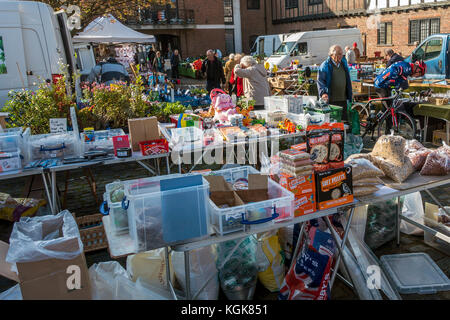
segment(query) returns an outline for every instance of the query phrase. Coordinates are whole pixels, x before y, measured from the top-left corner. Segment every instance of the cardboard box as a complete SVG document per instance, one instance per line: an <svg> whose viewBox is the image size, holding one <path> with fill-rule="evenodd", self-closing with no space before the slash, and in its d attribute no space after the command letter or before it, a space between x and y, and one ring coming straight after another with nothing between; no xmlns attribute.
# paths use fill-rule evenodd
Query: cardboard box
<svg viewBox="0 0 450 320"><path fill-rule="evenodd" d="M11 270L11 265L6 262L6 256L10 246L6 243L0 241L0 274L19 283L24 300L91 300L91 288L89 275L84 253L82 253L73 259L69 260L57 259L53 258L39 261L16 263L18 272L17 274ZM46 248L53 251L60 251L69 252L79 250L78 238L69 238L52 245L47 245ZM42 224L43 234L49 234L52 229L63 227L52 222L44 221ZM80 289L74 289L68 286L76 283L79 274Z"/></svg>
<svg viewBox="0 0 450 320"><path fill-rule="evenodd" d="M446 141L447 144L450 144L450 138L448 141L447 138L446 131L442 130L434 130L433 133L432 143L435 145L440 146L442 146L442 142L445 141Z"/></svg>
<svg viewBox="0 0 450 320"><path fill-rule="evenodd" d="M352 88L353 92L360 93L368 93L368 88L367 86L363 86L363 82L361 81L352 81Z"/></svg>
<svg viewBox="0 0 450 320"><path fill-rule="evenodd" d="M159 139L160 135L157 118L155 117L148 117L146 118L128 119L128 123L130 139L130 143L133 151L140 151L139 142Z"/></svg>
<svg viewBox="0 0 450 320"><path fill-rule="evenodd" d="M298 195L295 197L294 204L294 209L295 217L297 217L316 212L317 207L315 193L311 193L309 194L302 195Z"/></svg>
<svg viewBox="0 0 450 320"><path fill-rule="evenodd" d="M352 166L346 166L343 168L333 169L326 171L316 173L316 192L318 208L320 210L324 210L353 202L354 198L353 196L352 173Z"/></svg>
<svg viewBox="0 0 450 320"><path fill-rule="evenodd" d="M286 189L291 192L295 195L303 195L313 193L315 193L315 177L313 173L307 176L296 177L286 174L282 173L281 175L279 184Z"/></svg>
<svg viewBox="0 0 450 320"><path fill-rule="evenodd" d="M425 215L424 219L425 225L430 227L439 232L437 235L433 235L424 231L424 240L426 244L450 256L450 228L444 224L438 222L438 216L439 206L428 203L425 203Z"/></svg>
<svg viewBox="0 0 450 320"><path fill-rule="evenodd" d="M292 145L291 148L292 149L300 151L305 151L306 153L307 149L307 144L305 143L300 143L302 144Z"/></svg>

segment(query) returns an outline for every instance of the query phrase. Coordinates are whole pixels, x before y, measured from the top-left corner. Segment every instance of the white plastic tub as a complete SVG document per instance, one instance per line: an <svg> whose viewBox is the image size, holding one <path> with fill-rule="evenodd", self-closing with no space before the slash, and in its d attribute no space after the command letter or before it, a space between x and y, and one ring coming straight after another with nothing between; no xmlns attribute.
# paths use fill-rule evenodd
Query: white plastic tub
<svg viewBox="0 0 450 320"><path fill-rule="evenodd" d="M135 252L142 252L182 242L191 239L200 238L208 235L207 202L209 198L209 184L202 176L202 185L182 187L184 182L180 182L180 179L199 175L183 175L176 174L166 176L141 179L130 182L125 182L125 198L122 207L128 211L129 233L135 244ZM161 185L179 183L179 188L171 190L161 191Z"/></svg>
<svg viewBox="0 0 450 320"><path fill-rule="evenodd" d="M269 111L274 111L279 110L283 111L287 113L289 112L294 113L303 113L303 96L286 95L282 96L273 96L265 97L264 100L265 109Z"/></svg>
<svg viewBox="0 0 450 320"><path fill-rule="evenodd" d="M245 225L250 225L252 229L260 225L271 224L282 221L292 219L294 215L293 204L295 195L282 187L267 176L268 180L268 200L243 205L235 207L221 209L209 198L209 212L211 224L215 231L221 235L244 230ZM249 174L257 174L261 173L249 165L240 167L217 171L211 174L223 176L226 181L232 184L240 179L248 179Z"/></svg>
<svg viewBox="0 0 450 320"><path fill-rule="evenodd" d="M72 132L67 132L68 133L34 135L30 136L26 139L27 161L41 160L57 158L62 158L78 156L81 150L80 139Z"/></svg>

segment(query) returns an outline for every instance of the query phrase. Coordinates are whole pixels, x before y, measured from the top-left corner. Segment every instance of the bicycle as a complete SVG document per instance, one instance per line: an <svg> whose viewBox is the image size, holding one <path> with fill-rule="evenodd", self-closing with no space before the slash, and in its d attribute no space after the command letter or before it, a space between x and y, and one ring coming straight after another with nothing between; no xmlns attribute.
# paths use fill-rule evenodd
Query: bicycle
<svg viewBox="0 0 450 320"><path fill-rule="evenodd" d="M425 97L431 95L431 89L426 90L417 95L417 92L405 93L400 89L392 89L392 96L384 98L380 98L370 99L366 104L360 103L356 103L352 106L352 110L357 110L360 116L360 126L363 139L367 134L371 134L371 139L374 140L374 135L377 128L377 138L385 134L389 134L392 128L396 135L400 135L406 139L417 139L418 132L414 118L405 110L404 106L409 103L417 104L420 103L422 97ZM381 102L384 107L384 111L380 109L377 113L377 109L374 105L375 102ZM403 98L404 94L408 94L409 98ZM387 103L388 101L393 101L389 106Z"/></svg>

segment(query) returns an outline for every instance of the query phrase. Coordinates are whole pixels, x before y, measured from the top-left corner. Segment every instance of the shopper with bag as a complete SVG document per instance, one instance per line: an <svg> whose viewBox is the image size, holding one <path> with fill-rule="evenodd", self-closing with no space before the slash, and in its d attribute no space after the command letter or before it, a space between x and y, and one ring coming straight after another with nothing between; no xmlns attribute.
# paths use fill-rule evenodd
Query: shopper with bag
<svg viewBox="0 0 450 320"><path fill-rule="evenodd" d="M224 72L221 61L216 57L213 50L208 50L206 54L208 58L203 61L201 70L203 74L206 74L207 82L206 88L209 94L213 89L219 88L217 89L221 89L221 84L225 84L226 79L225 78Z"/></svg>
<svg viewBox="0 0 450 320"><path fill-rule="evenodd" d="M230 82L229 80L230 86L230 94L235 93L238 98L244 95L243 84L243 79L241 78L236 76L233 68L231 73ZM237 54L234 56L235 65L240 64L241 59L243 55Z"/></svg>
<svg viewBox="0 0 450 320"><path fill-rule="evenodd" d="M225 63L224 71L226 80L225 92L226 90L230 95L231 93L232 86L230 83L230 79L232 75L232 73L236 64L235 60L235 56L234 54L230 54L229 56L229 60Z"/></svg>

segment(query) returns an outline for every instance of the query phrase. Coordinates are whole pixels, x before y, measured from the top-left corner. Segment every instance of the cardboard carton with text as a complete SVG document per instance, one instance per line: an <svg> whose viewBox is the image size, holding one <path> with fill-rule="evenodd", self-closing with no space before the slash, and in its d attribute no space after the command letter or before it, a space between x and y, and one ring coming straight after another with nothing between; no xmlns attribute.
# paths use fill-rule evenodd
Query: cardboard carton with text
<svg viewBox="0 0 450 320"><path fill-rule="evenodd" d="M140 150L139 142L159 139L160 135L158 124L158 121L156 117L148 117L145 118L128 119L128 124L130 139L130 143L132 147L132 150L136 152Z"/></svg>

